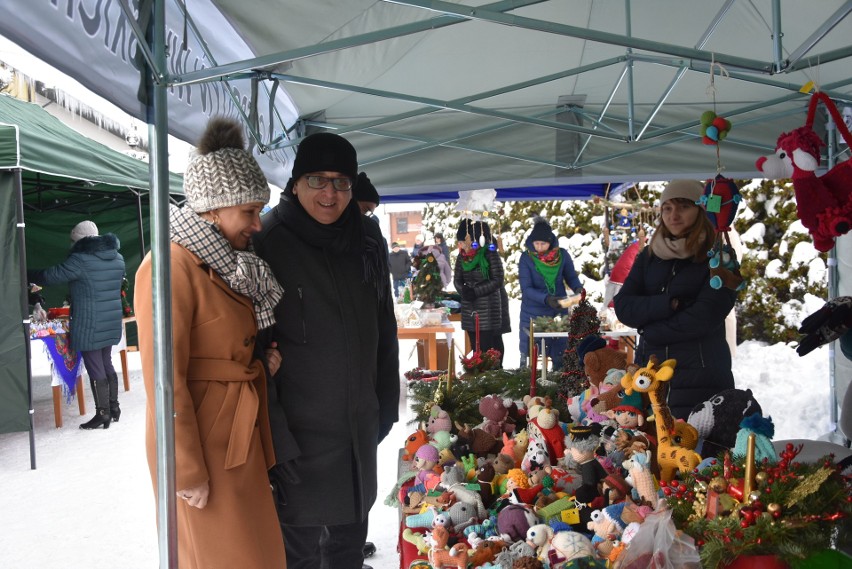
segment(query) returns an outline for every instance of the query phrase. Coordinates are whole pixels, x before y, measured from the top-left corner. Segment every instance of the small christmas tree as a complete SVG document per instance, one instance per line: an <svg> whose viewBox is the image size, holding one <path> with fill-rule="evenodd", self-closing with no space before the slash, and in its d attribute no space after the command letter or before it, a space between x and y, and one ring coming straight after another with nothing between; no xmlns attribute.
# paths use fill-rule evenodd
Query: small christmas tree
<svg viewBox="0 0 852 569"><path fill-rule="evenodd" d="M129 317L133 315L133 310L128 298L129 287L129 283L125 276L122 280L120 295L121 293L122 313L123 317Z"/></svg>
<svg viewBox="0 0 852 569"><path fill-rule="evenodd" d="M418 255L413 261L413 265L418 271L413 283L413 290L415 299L424 303L424 305L433 305L443 297L443 284L441 279L440 270L436 257L431 251Z"/></svg>
<svg viewBox="0 0 852 569"><path fill-rule="evenodd" d="M588 383L583 364L577 355L576 348L582 339L591 334L598 334L600 330L600 320L597 315L597 309L587 301L584 290L580 303L573 310L570 318L567 348L563 355L563 371L559 387L559 395L566 399L576 396L588 387Z"/></svg>

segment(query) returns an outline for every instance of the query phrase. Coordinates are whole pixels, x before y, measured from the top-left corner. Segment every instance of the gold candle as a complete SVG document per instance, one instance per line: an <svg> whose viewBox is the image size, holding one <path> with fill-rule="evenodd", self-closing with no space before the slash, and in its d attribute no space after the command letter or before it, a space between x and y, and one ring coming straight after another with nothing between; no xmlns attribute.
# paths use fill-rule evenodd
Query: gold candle
<svg viewBox="0 0 852 569"><path fill-rule="evenodd" d="M530 367L535 368L537 363L538 362L534 361L535 356L533 349L535 345L534 330L534 322L532 318L530 318L529 331L529 349Z"/></svg>
<svg viewBox="0 0 852 569"><path fill-rule="evenodd" d="M744 478L743 481L743 493L744 501L750 495L754 487L755 479L755 451L756 437L754 433L748 434L746 454Z"/></svg>
<svg viewBox="0 0 852 569"><path fill-rule="evenodd" d="M453 376L454 360L454 344L451 340L448 344L448 355L447 378L447 394L449 394L451 389L451 380Z"/></svg>

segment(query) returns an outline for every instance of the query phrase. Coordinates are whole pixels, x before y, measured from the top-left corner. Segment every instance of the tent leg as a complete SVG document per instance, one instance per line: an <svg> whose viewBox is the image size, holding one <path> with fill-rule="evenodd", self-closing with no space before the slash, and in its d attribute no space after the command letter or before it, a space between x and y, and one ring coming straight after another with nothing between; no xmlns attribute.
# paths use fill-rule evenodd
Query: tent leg
<svg viewBox="0 0 852 569"><path fill-rule="evenodd" d="M21 290L21 311L27 366L27 392L29 411L29 433L31 468L36 470L36 461L34 431L34 412L32 383L30 337L30 327L28 293L29 284L27 279L25 237L25 223L23 205L24 203L22 189L21 169L14 169L14 182L16 198L16 219L19 237L19 255Z"/></svg>

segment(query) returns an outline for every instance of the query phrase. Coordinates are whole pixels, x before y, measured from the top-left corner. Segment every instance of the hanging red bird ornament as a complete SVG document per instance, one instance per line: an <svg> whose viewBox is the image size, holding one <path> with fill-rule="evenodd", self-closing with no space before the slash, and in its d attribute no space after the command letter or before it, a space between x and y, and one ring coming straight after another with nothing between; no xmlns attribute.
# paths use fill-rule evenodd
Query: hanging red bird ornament
<svg viewBox="0 0 852 569"><path fill-rule="evenodd" d="M717 233L730 231L740 202L742 198L738 187L734 181L719 174L705 184L704 193L700 200L701 204L705 207L707 216Z"/></svg>

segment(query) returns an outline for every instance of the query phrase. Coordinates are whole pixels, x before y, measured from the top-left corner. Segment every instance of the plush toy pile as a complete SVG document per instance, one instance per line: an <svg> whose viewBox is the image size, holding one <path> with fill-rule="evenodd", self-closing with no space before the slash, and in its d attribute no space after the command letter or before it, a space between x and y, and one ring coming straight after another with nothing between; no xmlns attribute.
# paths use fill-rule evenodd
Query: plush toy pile
<svg viewBox="0 0 852 569"><path fill-rule="evenodd" d="M560 412L549 398L527 396L515 400L502 392L479 397L480 422L474 426L456 421L441 405L433 403L423 424L406 439L404 458L410 464L385 502L402 510L404 546L418 551L418 567L497 568L535 567L557 569L588 567L635 569L650 567L721 567L741 554L770 551L793 561L828 547L832 530L852 513L852 487L829 458L810 468L794 463L795 448L776 455L771 442L774 429L750 391L726 390L695 407L687 422L673 419L665 402L669 384L678 380L676 360L626 365L623 355L590 338L577 348L586 366L589 391L573 396L569 413ZM794 530L808 536L807 547L780 545Z"/></svg>

